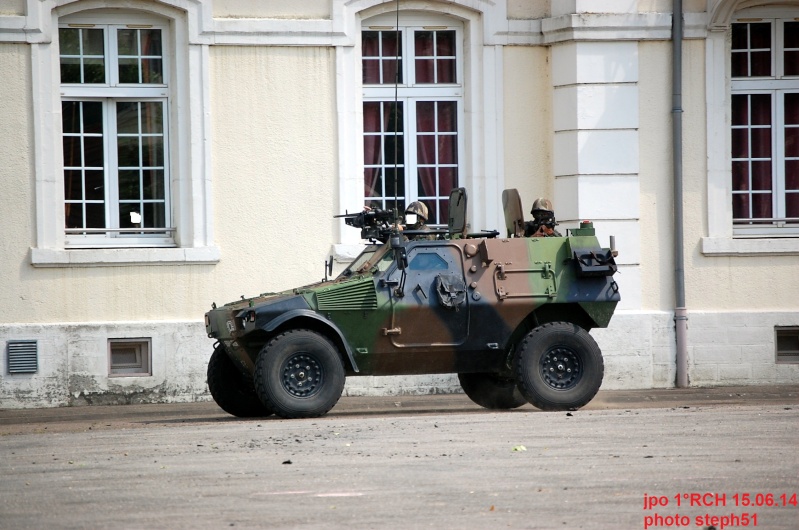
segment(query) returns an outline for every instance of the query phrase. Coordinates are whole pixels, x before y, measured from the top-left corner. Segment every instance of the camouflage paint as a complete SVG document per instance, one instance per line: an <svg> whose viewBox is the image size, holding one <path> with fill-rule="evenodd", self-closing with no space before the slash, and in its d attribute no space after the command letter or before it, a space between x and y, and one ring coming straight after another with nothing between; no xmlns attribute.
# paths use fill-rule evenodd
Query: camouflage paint
<svg viewBox="0 0 799 530"><path fill-rule="evenodd" d="M267 294L214 309L206 314L207 334L223 343L242 371L252 373L255 357L269 338L287 327L309 328L325 334L338 345L350 375L390 375L469 372L506 372L506 359L522 336L537 325L556 320L574 322L587 329L607 326L620 297L612 276L616 265L596 266L587 274L575 259L574 250L606 256L608 250L600 248L592 229L584 229L569 237L535 238L475 238L404 242L409 265L403 273L387 245L355 261L361 268L329 281L275 294ZM436 288L439 274L462 286L466 294L462 301L455 288L443 298L461 300L456 308L445 307Z"/></svg>

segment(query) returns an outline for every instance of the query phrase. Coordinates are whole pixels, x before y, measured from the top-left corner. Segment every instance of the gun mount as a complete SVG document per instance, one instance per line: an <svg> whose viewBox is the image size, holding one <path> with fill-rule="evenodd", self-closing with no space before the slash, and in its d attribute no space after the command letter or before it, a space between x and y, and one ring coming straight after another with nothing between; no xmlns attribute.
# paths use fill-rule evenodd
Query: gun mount
<svg viewBox="0 0 799 530"><path fill-rule="evenodd" d="M378 209L370 209L354 214L347 213L335 216L337 218L344 218L346 225L361 229L361 238L365 240L374 241L379 241L385 243L388 239L398 219L396 211L393 209L386 210Z"/></svg>

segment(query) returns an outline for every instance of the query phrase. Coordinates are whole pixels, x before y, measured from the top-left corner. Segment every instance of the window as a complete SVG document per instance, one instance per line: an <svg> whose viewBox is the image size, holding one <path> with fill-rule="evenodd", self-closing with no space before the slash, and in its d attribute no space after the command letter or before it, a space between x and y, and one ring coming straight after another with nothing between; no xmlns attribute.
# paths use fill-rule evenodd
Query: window
<svg viewBox="0 0 799 530"><path fill-rule="evenodd" d="M364 161L364 189L365 203L374 208L392 209L395 200L402 211L412 200L420 200L427 205L430 216L429 225L445 225L448 217L448 197L452 188L458 187L462 156L462 93L461 28L446 18L443 25L402 25L402 17L399 30L394 26L365 26L362 31L362 58Z"/></svg>
<svg viewBox="0 0 799 530"><path fill-rule="evenodd" d="M109 375L114 376L151 376L151 371L150 344L152 340L148 339L109 339Z"/></svg>
<svg viewBox="0 0 799 530"><path fill-rule="evenodd" d="M170 207L169 134L169 66L165 46L167 28L146 24L86 24L70 23L60 25L59 32L62 126L65 241L67 247L130 246L174 246Z"/></svg>
<svg viewBox="0 0 799 530"><path fill-rule="evenodd" d="M779 363L799 363L799 327L775 327L776 343L776 361Z"/></svg>
<svg viewBox="0 0 799 530"><path fill-rule="evenodd" d="M732 211L734 234L738 236L799 235L799 23L792 19L751 19L732 23L731 63L731 147Z"/></svg>
<svg viewBox="0 0 799 530"><path fill-rule="evenodd" d="M202 2L125 0L123 10L118 3L102 0L91 2L42 2L40 15L42 42L31 42L33 139L36 204L35 244L31 247L30 262L35 267L82 267L136 265L215 264L219 259L219 249L213 243L213 217L211 213L211 122L207 108L210 65L207 44L192 32L189 21L204 19ZM137 143L143 146L138 153L118 147ZM57 18L58 24L43 23Z"/></svg>
<svg viewBox="0 0 799 530"><path fill-rule="evenodd" d="M408 268L411 270L448 270L448 262L436 253L430 253L422 252L415 255L415 256L411 261Z"/></svg>

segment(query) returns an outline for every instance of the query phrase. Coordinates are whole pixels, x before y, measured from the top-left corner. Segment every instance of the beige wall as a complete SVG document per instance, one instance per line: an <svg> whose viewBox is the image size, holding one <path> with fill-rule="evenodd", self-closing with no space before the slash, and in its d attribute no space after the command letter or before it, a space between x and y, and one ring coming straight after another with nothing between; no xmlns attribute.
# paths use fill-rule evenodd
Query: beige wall
<svg viewBox="0 0 799 530"><path fill-rule="evenodd" d="M507 11L509 19L536 19L545 18L550 16L550 0L507 0Z"/></svg>
<svg viewBox="0 0 799 530"><path fill-rule="evenodd" d="M638 12L663 12L668 13L673 11L673 0L638 0ZM704 12L706 9L707 0L683 0L683 12Z"/></svg>
<svg viewBox="0 0 799 530"><path fill-rule="evenodd" d="M26 275L31 271L26 259L34 234L35 203L34 193L32 124L30 118L32 101L30 49L28 45L0 43L0 120L0 158L2 164L4 200L0 201L0 221L3 227L3 235L0 239L0 276L3 280L0 284L0 301L3 307L3 321L23 322L27 320L32 312L30 305L48 297L44 292L35 297L36 289L31 286Z"/></svg>
<svg viewBox="0 0 799 530"><path fill-rule="evenodd" d="M7 229L0 244L5 258L0 261L0 300L4 301L4 323L89 322L106 321L199 320L212 302L227 302L240 296L293 287L319 280L335 234L330 212L337 209L335 180L337 143L335 134L334 57L333 49L222 47L212 49L213 188L215 240L223 255L218 265L33 268L29 262L29 248L35 244L32 125L28 117L31 105L30 56L26 45L0 44L0 75L5 81L0 89L0 137L12 140L0 143L0 155L6 172L19 178L5 187L0 216ZM305 211L299 211L291 205L295 197L304 197Z"/></svg>
<svg viewBox="0 0 799 530"><path fill-rule="evenodd" d="M258 1L248 0L214 0L213 7L213 16L221 18L280 18L303 19L330 19L330 0L304 0L300 2L293 0L262 0ZM537 19L549 17L551 12L550 3L564 0L507 0L507 11L509 19ZM673 8L673 0L638 0L638 12L671 12ZM704 12L706 7L706 0L684 0L683 5L684 12ZM17 3L22 6L24 0L6 0L6 2Z"/></svg>
<svg viewBox="0 0 799 530"><path fill-rule="evenodd" d="M2 321L7 324L126 320L149 320L189 318L200 319L205 306L209 304L206 278L211 271L211 267L124 267L35 269L30 265L29 250L35 243L34 150L30 112L32 100L30 48L23 44L0 44L0 109L0 139L0 158L3 162L4 182L4 200L0 202L0 219L5 227L0 244L3 257L0 261L0 301L4 307Z"/></svg>
<svg viewBox="0 0 799 530"><path fill-rule="evenodd" d="M553 132L552 115L552 92L549 62L549 47L508 47L504 51L504 144L504 173L505 188L518 188L526 215L536 197L543 196L552 197L554 187L551 156Z"/></svg>
<svg viewBox="0 0 799 530"><path fill-rule="evenodd" d="M799 281L795 278L799 266L799 256L754 256L748 257L706 256L701 253L701 238L707 236L707 227L706 132L704 41L686 41L684 57L685 67L684 103L685 193L685 224L686 288L688 310L723 311L796 311L799 298Z"/></svg>
<svg viewBox="0 0 799 530"><path fill-rule="evenodd" d="M0 202L0 216L5 228L0 245L3 255L0 261L0 300L3 304L3 323L38 323L125 320L149 320L185 318L201 318L203 308L209 304L206 278L211 270L207 267L127 267L36 269L30 265L29 250L35 240L34 155L30 114L32 95L29 47L23 44L0 44L0 77L4 80L0 87L0 139L0 157L5 175L15 177L4 180L4 200Z"/></svg>
<svg viewBox="0 0 799 530"><path fill-rule="evenodd" d="M673 206L671 84L671 42L639 42L639 143L640 227L642 310L667 310L674 306L673 277L673 225L672 216Z"/></svg>
<svg viewBox="0 0 799 530"><path fill-rule="evenodd" d="M69 396L50 401L47 388L77 396L85 377L97 377L99 388L142 385L179 396L203 395L206 352L211 351L200 320L211 304L319 281L332 243L343 241L331 213L341 212L339 167L359 167L359 161L338 160L342 142L362 142L361 138L338 137L335 47L281 47L257 32L241 41L253 45L209 47L210 179L214 237L222 258L214 265L35 268L30 265L29 249L36 243L35 153L60 147L49 142L33 145L31 50L27 44L0 43L0 167L5 198L0 203L0 220L5 228L0 239L0 306L3 310L1 330L9 338L36 338L41 341L42 373L33 379L0 377L0 401L4 392L15 401L41 383L43 404L63 403ZM708 236L707 209L705 41L697 39L684 42L684 152L685 260L693 380L710 383L796 381L796 370L773 367L773 325L794 325L799 291L797 256L709 257L701 253L702 238ZM637 65L638 111L640 239L641 305L634 311L618 311L611 328L595 332L608 358L607 385L612 388L672 384L674 379L672 194L671 133L671 42L649 40L630 45L638 50ZM553 96L550 47L511 44L502 49L502 126L503 187L520 189L526 214L536 196L554 196ZM215 0L214 16L221 18L330 18L330 0L292 1ZM154 375L145 381L107 379L107 338L152 336ZM508 16L517 20L548 17L555 0L508 0ZM670 12L672 0L639 0L637 10ZM24 0L0 0L0 13L25 11ZM686 11L702 11L706 0L685 0ZM362 383L373 392L380 383ZM406 383L391 379L393 390ZM59 182L61 175L42 175ZM342 82L346 94L355 89Z"/></svg>
<svg viewBox="0 0 799 530"><path fill-rule="evenodd" d="M2 0L0 3L0 15L4 15L21 16L25 15L25 0Z"/></svg>
<svg viewBox="0 0 799 530"><path fill-rule="evenodd" d="M295 0L213 0L213 16L220 18L267 18L290 19L330 19L330 0L303 0L299 2Z"/></svg>
<svg viewBox="0 0 799 530"><path fill-rule="evenodd" d="M335 56L332 48L296 47L214 47L211 56L212 85L213 185L215 240L221 249L222 258L207 289L218 302L234 299L241 295L289 288L322 279L323 264L337 235L331 213L338 211L336 118L335 113ZM296 200L300 198L303 209L297 208ZM342 138L341 142L357 140Z"/></svg>
<svg viewBox="0 0 799 530"><path fill-rule="evenodd" d="M33 198L32 147L32 125L30 121L30 110L32 102L31 76L29 47L24 44L12 44L0 43L0 117L0 139L0 158L4 172L15 177L3 183L4 198L0 203L0 222L5 229L3 233L8 233L10 227L18 227L13 231L18 237L26 239L31 233L34 202ZM4 236L0 241L6 258L8 251L16 247L17 243ZM6 259L0 259L0 266L4 267L8 265Z"/></svg>
<svg viewBox="0 0 799 530"><path fill-rule="evenodd" d="M8 229L0 245L6 258L0 261L0 272L7 280L0 287L0 297L9 308L3 319L9 323L109 321L198 318L212 301L223 302L244 295L287 288L322 278L322 264L339 234L329 211L338 211L337 152L335 101L335 60L333 48L297 47L215 47L211 48L212 94L211 98L214 220L215 240L223 255L218 265L32 268L28 257L35 240L34 154L32 141L30 52L25 44L0 44L0 113L4 118L0 123L0 153L6 173L17 177L6 185L0 218ZM705 256L701 252L701 238L707 235L704 40L685 41L684 142L686 289L689 310L795 310L799 287L794 275L799 260L796 256L736 257ZM670 43L652 41L639 43L641 261L643 309L668 310L673 306L671 130L670 97ZM504 49L504 143L505 187L519 188L526 208L539 195L552 196L552 126L548 47L509 46ZM303 197L306 212L291 209L295 197Z"/></svg>
<svg viewBox="0 0 799 530"><path fill-rule="evenodd" d="M683 66L683 179L686 300L689 311L763 311L796 310L799 294L799 283L795 278L799 258L795 256L769 256L749 257L705 256L701 251L701 239L707 236L707 192L705 74L705 45L702 39L684 41ZM670 310L674 305L672 217L673 180L671 156L671 44L667 42L643 42L639 44L640 149L641 269L642 275L643 309Z"/></svg>

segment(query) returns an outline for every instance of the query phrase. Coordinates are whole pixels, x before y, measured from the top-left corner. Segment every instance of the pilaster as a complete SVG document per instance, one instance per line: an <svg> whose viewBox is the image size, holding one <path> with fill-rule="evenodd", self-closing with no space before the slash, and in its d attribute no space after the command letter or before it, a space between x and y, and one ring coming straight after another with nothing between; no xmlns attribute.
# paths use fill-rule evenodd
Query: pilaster
<svg viewBox="0 0 799 530"><path fill-rule="evenodd" d="M638 42L571 42L553 45L552 52L554 155L554 200L558 219L565 227L575 227L582 220L593 220L601 244L609 245L609 235L615 235L619 253L618 261L622 274L617 278L623 293L620 309L637 309L641 308L639 181Z"/></svg>

